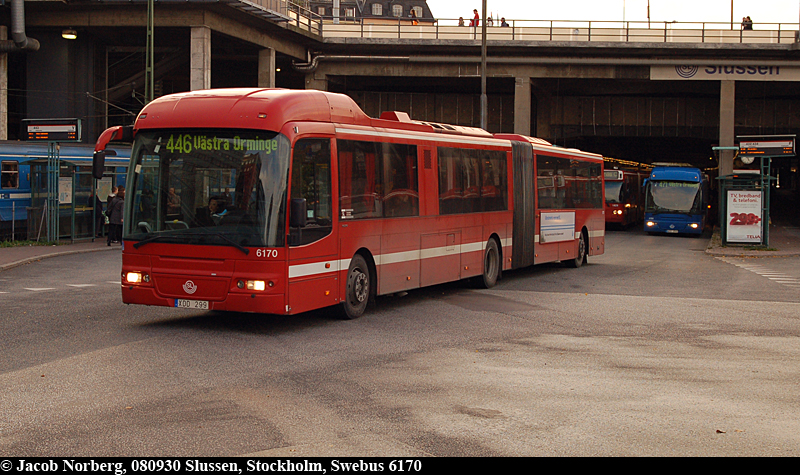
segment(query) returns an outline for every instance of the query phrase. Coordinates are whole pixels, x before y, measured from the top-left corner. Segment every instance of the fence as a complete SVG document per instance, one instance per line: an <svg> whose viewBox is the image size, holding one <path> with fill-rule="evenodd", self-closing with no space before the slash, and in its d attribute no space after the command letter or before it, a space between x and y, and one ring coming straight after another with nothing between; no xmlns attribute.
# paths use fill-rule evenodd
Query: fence
<svg viewBox="0 0 800 475"><path fill-rule="evenodd" d="M530 20L507 20L509 27L499 26L499 20L487 27L487 41L494 41L606 42L645 43L698 43L789 44L797 41L798 23L767 23L755 25L753 30L742 30L738 24L707 22L637 22ZM369 19L342 21L336 25L328 18L322 25L323 38L347 37L401 39L464 40L481 40L482 27L459 26L457 19L439 19L412 25L408 18L398 18L394 20L383 20L379 22Z"/></svg>

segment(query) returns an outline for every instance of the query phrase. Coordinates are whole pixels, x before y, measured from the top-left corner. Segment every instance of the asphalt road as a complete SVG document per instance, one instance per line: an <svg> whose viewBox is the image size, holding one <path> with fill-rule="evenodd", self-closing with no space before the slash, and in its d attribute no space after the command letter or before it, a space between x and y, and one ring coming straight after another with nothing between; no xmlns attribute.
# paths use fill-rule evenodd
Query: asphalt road
<svg viewBox="0 0 800 475"><path fill-rule="evenodd" d="M707 239L647 235L631 230L607 232L607 252L577 270L554 264L506 273L495 288L483 291L461 282L410 292L404 297L384 297L360 319L342 322L324 310L292 317L206 313L186 310L122 305L119 296L119 252L51 258L0 273L0 328L3 332L0 365L0 456L411 456L800 456L800 406L796 402L800 374L800 258L720 259L704 254Z"/></svg>

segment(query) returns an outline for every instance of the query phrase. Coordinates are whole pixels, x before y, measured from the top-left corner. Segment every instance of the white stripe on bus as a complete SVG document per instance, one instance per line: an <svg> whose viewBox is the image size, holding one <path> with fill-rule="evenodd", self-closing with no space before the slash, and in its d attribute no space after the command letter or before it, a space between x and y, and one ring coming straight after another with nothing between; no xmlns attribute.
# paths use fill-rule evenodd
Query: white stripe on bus
<svg viewBox="0 0 800 475"><path fill-rule="evenodd" d="M408 262L459 254L482 251L485 244L481 241L459 245L454 245L451 250L448 246L383 254L373 256L376 266ZM289 278L305 277L332 273L348 269L352 259L341 259L303 264L289 265ZM511 246L512 238L507 238L502 240L503 247Z"/></svg>
<svg viewBox="0 0 800 475"><path fill-rule="evenodd" d="M453 255L482 251L485 246L485 242L474 242L457 245L440 247L383 254L373 256L376 266L402 263ZM351 258L346 259L330 260L289 266L289 279L313 276L320 276L349 269ZM501 240L502 248L512 247L513 238L506 238ZM604 232L601 230L589 232L590 237L603 236ZM533 238L538 242L539 234ZM576 233L576 238L580 235Z"/></svg>

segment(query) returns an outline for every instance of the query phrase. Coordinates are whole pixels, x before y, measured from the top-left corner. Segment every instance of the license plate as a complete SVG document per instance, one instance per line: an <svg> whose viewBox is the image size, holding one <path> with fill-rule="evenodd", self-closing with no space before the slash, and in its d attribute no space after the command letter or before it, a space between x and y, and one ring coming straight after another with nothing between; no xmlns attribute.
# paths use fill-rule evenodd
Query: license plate
<svg viewBox="0 0 800 475"><path fill-rule="evenodd" d="M175 299L175 307L179 308L196 309L209 310L209 302L207 301L192 300L182 299Z"/></svg>
<svg viewBox="0 0 800 475"><path fill-rule="evenodd" d="M678 231L676 230L666 230L666 233L678 233Z"/></svg>

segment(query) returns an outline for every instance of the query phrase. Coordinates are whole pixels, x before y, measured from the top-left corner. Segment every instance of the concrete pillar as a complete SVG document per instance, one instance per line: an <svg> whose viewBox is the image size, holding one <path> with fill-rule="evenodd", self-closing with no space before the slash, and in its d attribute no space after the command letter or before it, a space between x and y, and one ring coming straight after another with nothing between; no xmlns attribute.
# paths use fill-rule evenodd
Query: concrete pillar
<svg viewBox="0 0 800 475"><path fill-rule="evenodd" d="M196 26L191 28L190 53L190 90L210 89L211 85L211 29L205 26Z"/></svg>
<svg viewBox="0 0 800 475"><path fill-rule="evenodd" d="M514 117L514 133L529 136L531 135L531 82L529 77L516 77L515 82Z"/></svg>
<svg viewBox="0 0 800 475"><path fill-rule="evenodd" d="M535 124L532 125L532 136L552 141L553 137L551 129L551 125L553 113L552 109L555 103L555 95L549 89L544 87L534 81L532 84L532 107L535 107Z"/></svg>
<svg viewBox="0 0 800 475"><path fill-rule="evenodd" d="M0 55L0 140L8 140L8 53L4 53ZM8 30L7 26L3 25L0 28L0 40L7 40L7 36Z"/></svg>
<svg viewBox="0 0 800 475"><path fill-rule="evenodd" d="M258 58L258 87L271 88L275 88L276 70L276 52L274 48L266 48L259 51Z"/></svg>
<svg viewBox="0 0 800 475"><path fill-rule="evenodd" d="M731 147L735 145L734 127L735 125L735 81L731 80L722 80L720 90L720 112L719 135L719 146L724 147ZM719 176L731 175L733 171L733 161L734 151L722 150L719 154Z"/></svg>
<svg viewBox="0 0 800 475"><path fill-rule="evenodd" d="M308 89L313 89L323 91L327 91L328 87L328 83L327 76L321 73L306 73L305 88Z"/></svg>

